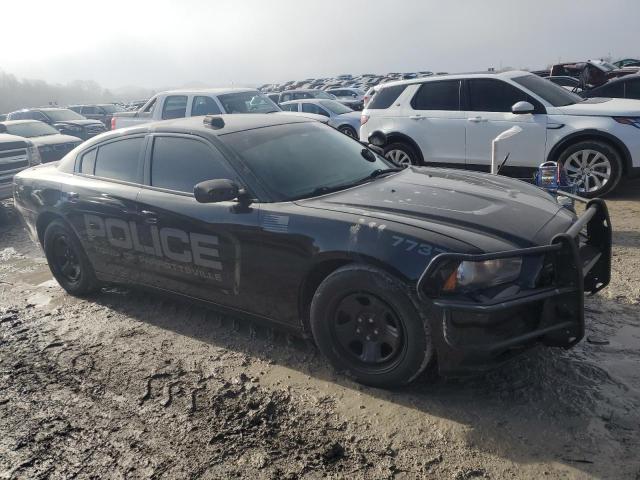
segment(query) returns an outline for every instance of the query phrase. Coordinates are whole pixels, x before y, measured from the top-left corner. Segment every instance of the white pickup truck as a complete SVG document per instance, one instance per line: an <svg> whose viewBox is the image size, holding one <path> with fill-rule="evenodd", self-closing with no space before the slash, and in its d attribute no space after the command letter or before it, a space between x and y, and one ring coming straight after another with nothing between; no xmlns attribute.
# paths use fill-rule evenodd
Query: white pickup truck
<svg viewBox="0 0 640 480"><path fill-rule="evenodd" d="M278 113L282 112L279 106L262 93L254 89L216 88L218 89L177 90L158 93L137 111L133 112L118 112L113 115L111 125L111 130L157 121L194 116L237 113ZM302 116L326 123L329 119L321 115L303 113ZM292 112L283 112L290 116Z"/></svg>

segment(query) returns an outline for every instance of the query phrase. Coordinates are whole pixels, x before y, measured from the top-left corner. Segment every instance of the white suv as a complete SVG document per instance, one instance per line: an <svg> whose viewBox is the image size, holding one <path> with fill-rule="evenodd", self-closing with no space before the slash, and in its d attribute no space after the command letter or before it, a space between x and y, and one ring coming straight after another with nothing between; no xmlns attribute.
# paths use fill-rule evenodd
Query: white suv
<svg viewBox="0 0 640 480"><path fill-rule="evenodd" d="M398 164L449 166L488 171L491 160L491 142L498 134L515 125L521 127L523 131L501 144L501 158L510 153L503 172L520 178L529 177L539 164L548 160L560 161L566 168L568 175L577 183L583 196L595 197L613 190L622 178L640 174L640 100L594 98L584 99L549 81L527 72L513 71L497 74L490 73L440 76L383 84L362 113L360 139L366 141L373 132L383 132L386 136L385 155Z"/></svg>

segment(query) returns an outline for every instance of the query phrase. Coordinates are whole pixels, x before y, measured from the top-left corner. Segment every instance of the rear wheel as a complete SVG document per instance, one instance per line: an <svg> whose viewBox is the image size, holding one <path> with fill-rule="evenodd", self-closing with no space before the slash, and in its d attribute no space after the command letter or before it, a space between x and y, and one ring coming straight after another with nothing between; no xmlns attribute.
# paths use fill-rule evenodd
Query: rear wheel
<svg viewBox="0 0 640 480"><path fill-rule="evenodd" d="M405 168L411 165L419 165L420 163L418 155L414 148L407 144L397 142L388 145L384 149L386 158L398 166Z"/></svg>
<svg viewBox="0 0 640 480"><path fill-rule="evenodd" d="M47 226L44 236L44 250L51 272L61 286L70 294L76 296L84 296L99 290L99 284L96 279L94 271L81 245L74 232L63 222L59 220L55 220Z"/></svg>
<svg viewBox="0 0 640 480"><path fill-rule="evenodd" d="M318 288L311 304L311 329L319 348L336 370L343 372L358 382L377 387L394 387L408 384L422 372L433 355L428 326L419 315L401 282L382 271L365 266L351 265L339 269L327 277Z"/></svg>
<svg viewBox="0 0 640 480"><path fill-rule="evenodd" d="M616 150L606 143L593 140L579 142L566 148L559 157L559 161L564 167L571 182L577 184L580 195L589 198L605 195L614 189L620 181L622 173L622 164L620 156Z"/></svg>

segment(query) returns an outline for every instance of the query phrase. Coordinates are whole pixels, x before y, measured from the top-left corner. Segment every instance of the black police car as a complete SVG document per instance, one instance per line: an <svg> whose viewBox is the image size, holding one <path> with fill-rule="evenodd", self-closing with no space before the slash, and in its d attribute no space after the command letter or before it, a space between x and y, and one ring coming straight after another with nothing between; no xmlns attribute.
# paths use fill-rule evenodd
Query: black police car
<svg viewBox="0 0 640 480"><path fill-rule="evenodd" d="M298 117L256 114L185 118L107 133L88 141L56 164L31 168L15 177L15 203L33 236L42 244L54 277L70 294L85 295L107 282L141 285L175 293L296 329L311 336L332 364L361 383L378 386L398 386L412 381L435 359L442 374L461 374L493 366L535 344L570 347L584 337L583 292L595 292L609 284L612 229L602 200L591 200L580 218L533 185L507 178L457 170L411 167L402 171L364 145L324 125Z"/></svg>

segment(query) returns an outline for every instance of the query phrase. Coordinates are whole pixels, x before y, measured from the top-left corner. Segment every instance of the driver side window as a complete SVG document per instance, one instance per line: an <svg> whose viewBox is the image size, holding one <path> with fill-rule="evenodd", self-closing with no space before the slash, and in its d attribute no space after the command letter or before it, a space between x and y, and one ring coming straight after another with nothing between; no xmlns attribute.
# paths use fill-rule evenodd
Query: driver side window
<svg viewBox="0 0 640 480"><path fill-rule="evenodd" d="M237 176L226 163L222 154L212 146L200 140L191 138L167 136L156 136L154 140L151 161L151 186L186 193L192 193L195 185L205 180L220 179L229 179L237 181Z"/></svg>

